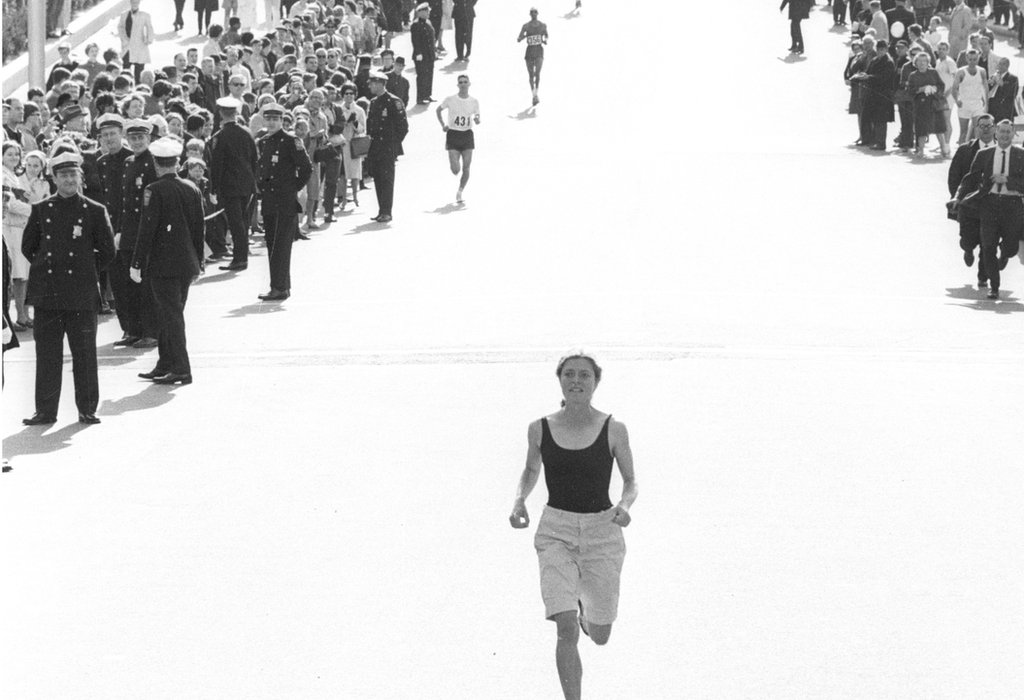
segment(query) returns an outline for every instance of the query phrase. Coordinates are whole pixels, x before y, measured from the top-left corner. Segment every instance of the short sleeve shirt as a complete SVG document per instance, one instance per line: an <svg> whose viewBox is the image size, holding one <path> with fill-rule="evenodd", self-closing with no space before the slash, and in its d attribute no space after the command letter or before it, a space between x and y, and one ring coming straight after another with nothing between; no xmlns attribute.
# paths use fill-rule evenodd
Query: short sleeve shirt
<svg viewBox="0 0 1024 700"><path fill-rule="evenodd" d="M461 131L471 130L473 123L473 117L479 113L479 104L477 99L473 97L462 98L457 95L453 95L445 98L441 105L442 109L447 109L447 122L450 130Z"/></svg>

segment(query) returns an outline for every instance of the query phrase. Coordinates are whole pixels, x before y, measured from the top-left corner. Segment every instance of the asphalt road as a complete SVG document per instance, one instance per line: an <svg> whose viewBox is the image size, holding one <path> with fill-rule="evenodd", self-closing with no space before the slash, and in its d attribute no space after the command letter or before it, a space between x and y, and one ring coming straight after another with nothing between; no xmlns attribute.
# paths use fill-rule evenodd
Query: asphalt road
<svg viewBox="0 0 1024 700"><path fill-rule="evenodd" d="M460 208L433 113L415 113L398 175L394 224L373 225L373 193L364 192L360 209L294 247L292 298L280 305L257 302L269 279L262 256L239 276L210 272L191 292L186 316L195 384L169 389L135 379L155 363L153 352L115 350L116 321L100 328L101 426L75 424L69 365L59 423L47 430L19 425L32 408L32 343L5 356L4 451L15 469L1 478L0 687L16 698L555 698L554 627L543 619L531 536L506 524L530 420L558 408L554 363L566 346L595 348L606 366L596 403L629 425L641 492L629 527L620 616L608 647L582 649L586 698L986 698L1022 696L1021 471L1021 265L1011 261L998 304L973 290L944 210L946 163L859 153L841 76L846 47L824 10L805 23L806 60L787 62L788 26L773 7L751 8L738 29L658 3L643 12L588 1L578 18L565 0L537 3L551 31L538 108L531 111L521 47L513 42L529 5L481 4L470 75L483 112L472 179ZM442 60L434 95L454 93L456 70ZM193 42L186 37L159 45L157 62ZM527 505L538 516L546 496L541 483Z"/></svg>

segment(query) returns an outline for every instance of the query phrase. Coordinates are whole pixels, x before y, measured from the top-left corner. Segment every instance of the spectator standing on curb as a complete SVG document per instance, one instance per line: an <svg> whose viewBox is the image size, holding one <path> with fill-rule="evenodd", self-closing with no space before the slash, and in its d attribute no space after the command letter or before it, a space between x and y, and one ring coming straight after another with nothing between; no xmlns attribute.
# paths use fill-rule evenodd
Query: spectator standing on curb
<svg viewBox="0 0 1024 700"><path fill-rule="evenodd" d="M140 83L142 71L147 63L151 61L149 46L154 40L154 32L149 14L139 9L141 0L131 0L130 9L122 16L118 26L118 33L121 41L123 64L125 68L132 67L134 72L135 83Z"/></svg>

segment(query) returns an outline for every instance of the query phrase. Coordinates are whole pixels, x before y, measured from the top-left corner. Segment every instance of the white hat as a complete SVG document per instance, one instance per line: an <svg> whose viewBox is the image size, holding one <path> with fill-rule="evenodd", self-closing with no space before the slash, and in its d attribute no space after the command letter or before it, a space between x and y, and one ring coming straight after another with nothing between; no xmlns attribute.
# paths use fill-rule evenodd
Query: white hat
<svg viewBox="0 0 1024 700"><path fill-rule="evenodd" d="M153 126L151 122L145 119L131 119L126 122L126 134L140 133L151 134Z"/></svg>
<svg viewBox="0 0 1024 700"><path fill-rule="evenodd" d="M216 105L220 108L232 110L236 110L242 108L242 102L234 97L227 96L220 98L216 101Z"/></svg>
<svg viewBox="0 0 1024 700"><path fill-rule="evenodd" d="M81 156L71 151L67 151L59 154L50 160L48 164L50 171L55 173L59 170L73 167L80 168L83 161Z"/></svg>
<svg viewBox="0 0 1024 700"><path fill-rule="evenodd" d="M165 137L156 140L151 144L149 149L155 158L175 158L180 157L184 145L178 140L174 138Z"/></svg>
<svg viewBox="0 0 1024 700"><path fill-rule="evenodd" d="M101 129L107 126L118 126L123 131L126 124L126 120L116 113L107 113L100 116L96 121L96 125L97 129Z"/></svg>

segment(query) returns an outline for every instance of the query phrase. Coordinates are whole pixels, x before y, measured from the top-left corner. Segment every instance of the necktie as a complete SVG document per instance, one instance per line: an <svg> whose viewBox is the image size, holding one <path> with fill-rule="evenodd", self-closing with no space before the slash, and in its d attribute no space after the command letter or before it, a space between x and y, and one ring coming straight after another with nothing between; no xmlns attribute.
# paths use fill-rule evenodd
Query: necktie
<svg viewBox="0 0 1024 700"><path fill-rule="evenodd" d="M132 31L133 21L133 12L129 11L126 21L125 25L126 33L130 40Z"/></svg>
<svg viewBox="0 0 1024 700"><path fill-rule="evenodd" d="M1002 152L1002 159L1000 169L1000 174L1005 176L1006 172L1006 162L1007 150L1003 149ZM998 192L1002 193L1005 188L1004 184L1000 184Z"/></svg>

